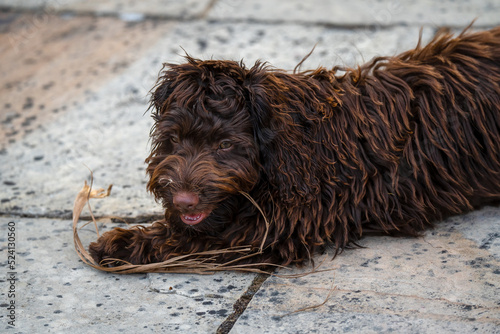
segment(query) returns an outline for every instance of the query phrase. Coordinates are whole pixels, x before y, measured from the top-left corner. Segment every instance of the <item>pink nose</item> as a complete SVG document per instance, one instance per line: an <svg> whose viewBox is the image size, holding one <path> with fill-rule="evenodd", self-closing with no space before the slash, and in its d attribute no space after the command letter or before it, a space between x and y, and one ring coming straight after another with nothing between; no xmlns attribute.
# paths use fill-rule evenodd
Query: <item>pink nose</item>
<svg viewBox="0 0 500 334"><path fill-rule="evenodd" d="M179 210L192 210L196 208L196 207L199 203L199 199L198 195L192 192L178 192L173 198L173 203L175 207Z"/></svg>

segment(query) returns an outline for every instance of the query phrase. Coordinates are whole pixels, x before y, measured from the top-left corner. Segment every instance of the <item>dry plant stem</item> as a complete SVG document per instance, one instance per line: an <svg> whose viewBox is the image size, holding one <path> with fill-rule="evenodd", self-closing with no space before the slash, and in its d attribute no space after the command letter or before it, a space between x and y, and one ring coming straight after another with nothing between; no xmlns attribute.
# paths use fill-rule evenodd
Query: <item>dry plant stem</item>
<svg viewBox="0 0 500 334"><path fill-rule="evenodd" d="M77 253L83 262L93 267L98 267L93 263L93 259L82 244L80 239L78 235L78 221L84 206L87 204L90 198L102 198L108 196L111 190L111 186L108 187L107 192L103 189L92 190L91 186L89 186L86 181L83 188L80 191L77 196L74 203L73 216L73 232L75 247Z"/></svg>
<svg viewBox="0 0 500 334"><path fill-rule="evenodd" d="M259 205L256 202L248 193L241 191L239 192L246 197L260 212L264 219L266 224L266 230L259 249L262 254L265 241L267 238L268 233L270 224L267 219L263 211Z"/></svg>
<svg viewBox="0 0 500 334"><path fill-rule="evenodd" d="M318 308L326 304L331 297L334 291L338 289L337 288L334 284L334 279L333 277L331 287L327 296L323 302L319 304L306 307L298 309L298 310L291 312L285 314L280 316L281 318L294 314L302 312L309 310Z"/></svg>

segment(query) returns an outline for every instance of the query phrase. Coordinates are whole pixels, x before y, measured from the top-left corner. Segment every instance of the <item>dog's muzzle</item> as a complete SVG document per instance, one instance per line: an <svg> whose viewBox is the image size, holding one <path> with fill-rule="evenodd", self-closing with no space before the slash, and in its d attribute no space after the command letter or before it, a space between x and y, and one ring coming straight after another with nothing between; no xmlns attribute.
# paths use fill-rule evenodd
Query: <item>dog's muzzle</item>
<svg viewBox="0 0 500 334"><path fill-rule="evenodd" d="M192 192L183 191L178 193L174 195L173 200L174 207L180 212L180 217L183 222L188 225L196 225L202 222L210 213L205 211L196 211L199 203L199 197L196 193Z"/></svg>

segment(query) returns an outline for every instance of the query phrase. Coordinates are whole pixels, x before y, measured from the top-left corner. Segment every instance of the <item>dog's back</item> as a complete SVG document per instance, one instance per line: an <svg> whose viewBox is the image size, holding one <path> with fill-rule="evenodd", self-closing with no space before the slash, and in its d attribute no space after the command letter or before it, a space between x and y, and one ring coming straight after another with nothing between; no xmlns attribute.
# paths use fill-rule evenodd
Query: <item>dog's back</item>
<svg viewBox="0 0 500 334"><path fill-rule="evenodd" d="M324 122L322 137L331 138L321 151L326 160L337 162L332 170L339 179L335 186L344 184L335 208L337 221L344 219L345 227L357 221L357 233L368 229L393 233L416 234L435 220L500 199L500 27L489 31L474 33L465 32L455 38L446 32L438 33L429 44L404 53L396 57L378 58L357 70L349 70L342 76L338 76L331 89L325 92L325 98L332 95L336 106L329 122ZM322 81L319 71L307 74ZM332 133L341 138L332 138Z"/></svg>

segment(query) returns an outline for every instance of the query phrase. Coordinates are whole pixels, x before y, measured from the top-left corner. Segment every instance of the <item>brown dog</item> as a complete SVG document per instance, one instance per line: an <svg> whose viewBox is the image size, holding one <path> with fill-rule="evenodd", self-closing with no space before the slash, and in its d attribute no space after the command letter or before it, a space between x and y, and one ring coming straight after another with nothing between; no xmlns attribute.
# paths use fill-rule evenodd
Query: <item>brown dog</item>
<svg viewBox="0 0 500 334"><path fill-rule="evenodd" d="M326 245L333 244L338 252L370 231L394 235L416 235L435 221L500 199L500 27L485 32L463 33L455 38L444 32L437 34L429 44L393 57L378 58L357 69L320 69L299 73L289 73L258 63L248 70L243 64L231 61L203 61L187 57L187 64L165 66L152 97L155 123L152 133L153 147L147 160L150 179L148 189L165 207L165 219L146 228L114 229L90 245L90 252L96 261L115 258L138 264L162 261L177 255L247 244L257 249L263 244L263 252L244 261L281 264L301 264ZM242 254L220 255L219 261L234 259ZM253 205L244 194L249 194L260 207ZM270 223L267 229L264 215Z"/></svg>

